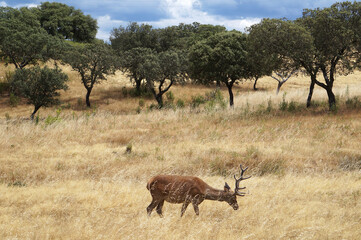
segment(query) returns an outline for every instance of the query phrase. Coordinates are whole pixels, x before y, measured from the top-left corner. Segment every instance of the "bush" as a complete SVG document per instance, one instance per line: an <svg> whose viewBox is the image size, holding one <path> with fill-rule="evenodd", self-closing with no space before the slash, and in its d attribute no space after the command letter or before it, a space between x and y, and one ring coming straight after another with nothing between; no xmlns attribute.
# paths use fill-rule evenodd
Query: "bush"
<svg viewBox="0 0 361 240"><path fill-rule="evenodd" d="M167 91L169 92L166 92L166 96L168 104L169 103L173 103L175 98L173 93L171 91Z"/></svg>
<svg viewBox="0 0 361 240"><path fill-rule="evenodd" d="M184 108L185 107L185 103L182 99L178 99L176 103L176 106L179 108Z"/></svg>
<svg viewBox="0 0 361 240"><path fill-rule="evenodd" d="M15 107L19 104L20 98L13 93L10 93L9 102L12 107Z"/></svg>
<svg viewBox="0 0 361 240"><path fill-rule="evenodd" d="M286 93L284 93L283 96L282 101L279 105L279 110L284 111L286 111L288 106L288 102L286 102L285 97L286 97Z"/></svg>
<svg viewBox="0 0 361 240"><path fill-rule="evenodd" d="M34 111L31 116L32 119L40 107L46 107L58 103L58 99L56 97L60 95L58 91L61 90L65 90L69 87L65 84L68 80L68 76L59 69L60 68L51 69L47 67L41 68L38 65L29 69L16 70L13 79L12 85L22 96L28 100L28 103L34 105Z"/></svg>
<svg viewBox="0 0 361 240"><path fill-rule="evenodd" d="M356 96L352 98L348 98L345 103L347 108L351 109L360 108L361 106L361 100Z"/></svg>
<svg viewBox="0 0 361 240"><path fill-rule="evenodd" d="M293 101L291 101L288 105L287 111L288 110L290 112L295 112L297 107L295 102Z"/></svg>
<svg viewBox="0 0 361 240"><path fill-rule="evenodd" d="M191 105L192 108L196 108L200 106L200 105L205 103L206 101L206 99L201 95L195 95L197 96L192 96Z"/></svg>

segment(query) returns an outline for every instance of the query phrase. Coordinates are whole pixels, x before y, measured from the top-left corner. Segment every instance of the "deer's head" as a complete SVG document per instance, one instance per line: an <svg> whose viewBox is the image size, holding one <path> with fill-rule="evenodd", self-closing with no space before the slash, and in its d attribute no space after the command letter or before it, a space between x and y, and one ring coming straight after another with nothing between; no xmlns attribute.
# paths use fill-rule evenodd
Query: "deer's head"
<svg viewBox="0 0 361 240"><path fill-rule="evenodd" d="M234 174L235 182L235 190L234 192L232 191L227 183L225 183L224 190L224 199L234 210L238 210L239 207L237 201L237 196L244 196L247 194L244 192L240 192L239 190L245 189L247 187L241 187L240 189L239 185L240 181L245 180L250 178L252 176L244 177L243 176L244 172L249 168L247 166L244 170L242 167L242 165L240 165L241 171L241 176L237 179L235 175Z"/></svg>

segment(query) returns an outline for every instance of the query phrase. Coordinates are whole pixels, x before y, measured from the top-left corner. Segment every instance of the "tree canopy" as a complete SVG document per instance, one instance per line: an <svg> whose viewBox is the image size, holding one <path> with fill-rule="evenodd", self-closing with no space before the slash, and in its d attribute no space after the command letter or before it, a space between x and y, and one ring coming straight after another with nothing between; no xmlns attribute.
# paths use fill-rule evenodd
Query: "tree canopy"
<svg viewBox="0 0 361 240"><path fill-rule="evenodd" d="M57 36L54 36L50 34L43 28L39 19L40 10L36 8L25 8L16 9L8 7L0 7L0 58L8 64L13 64L17 68L22 69L28 65L33 65L41 61L45 62L50 59L60 59L65 47L65 42ZM82 28L77 23L73 23L72 26L78 29ZM63 20L59 19L59 22L64 22ZM65 5L64 7L70 8Z"/></svg>
<svg viewBox="0 0 361 240"><path fill-rule="evenodd" d="M198 42L192 46L189 53L190 69L190 77L198 80L202 83L217 81L223 82L228 88L230 99L230 106L234 105L232 88L235 82L246 77L246 38L245 34L235 31L218 33L204 40Z"/></svg>
<svg viewBox="0 0 361 240"><path fill-rule="evenodd" d="M90 42L94 40L98 29L97 21L89 15L84 15L82 11L74 8L65 4L54 2L43 2L35 11L38 17L41 26L48 34L70 40L78 42Z"/></svg>

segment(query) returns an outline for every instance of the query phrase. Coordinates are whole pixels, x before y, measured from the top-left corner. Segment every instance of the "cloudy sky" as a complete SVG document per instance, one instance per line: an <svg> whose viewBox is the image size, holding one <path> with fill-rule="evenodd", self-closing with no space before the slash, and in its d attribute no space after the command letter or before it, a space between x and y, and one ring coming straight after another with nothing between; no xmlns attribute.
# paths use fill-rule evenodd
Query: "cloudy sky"
<svg viewBox="0 0 361 240"><path fill-rule="evenodd" d="M82 10L86 14L90 14L93 18L97 19L99 28L97 37L107 40L110 32L114 27L125 26L131 21L150 24L156 27L162 27L184 23L188 23L197 22L205 24L222 25L230 29L244 30L244 28L258 22L263 18L280 18L285 17L289 19L293 19L300 17L304 8L320 8L329 6L338 1L330 0L304 0L300 1L288 0L75 0L58 0L58 1ZM0 6L20 7L24 6L33 7L47 0L0 0Z"/></svg>

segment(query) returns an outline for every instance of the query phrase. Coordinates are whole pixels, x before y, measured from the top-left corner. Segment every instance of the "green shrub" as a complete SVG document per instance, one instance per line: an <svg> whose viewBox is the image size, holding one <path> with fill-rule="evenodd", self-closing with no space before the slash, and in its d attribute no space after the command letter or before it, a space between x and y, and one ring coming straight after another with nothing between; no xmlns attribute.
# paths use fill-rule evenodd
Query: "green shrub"
<svg viewBox="0 0 361 240"><path fill-rule="evenodd" d="M285 92L283 95L282 101L279 105L279 110L284 111L286 111L288 107L288 102L285 100L286 94Z"/></svg>
<svg viewBox="0 0 361 240"><path fill-rule="evenodd" d="M20 98L13 93L10 93L10 97L9 98L10 104L12 107L16 107L19 103L20 102Z"/></svg>
<svg viewBox="0 0 361 240"><path fill-rule="evenodd" d="M178 99L176 103L176 106L179 108L184 108L185 107L185 103L182 99Z"/></svg>
<svg viewBox="0 0 361 240"><path fill-rule="evenodd" d="M169 103L173 103L175 98L173 93L171 91L167 91L169 92L166 92L166 96L168 104Z"/></svg>
<svg viewBox="0 0 361 240"><path fill-rule="evenodd" d="M295 102L293 101L292 101L288 104L287 111L291 112L295 112L297 107Z"/></svg>
<svg viewBox="0 0 361 240"><path fill-rule="evenodd" d="M206 99L201 95L195 95L197 96L192 96L191 105L192 108L196 108L200 106L200 105L205 103L206 101Z"/></svg>
<svg viewBox="0 0 361 240"><path fill-rule="evenodd" d="M361 106L361 100L356 96L352 98L348 98L345 103L347 108L351 109L360 108Z"/></svg>

